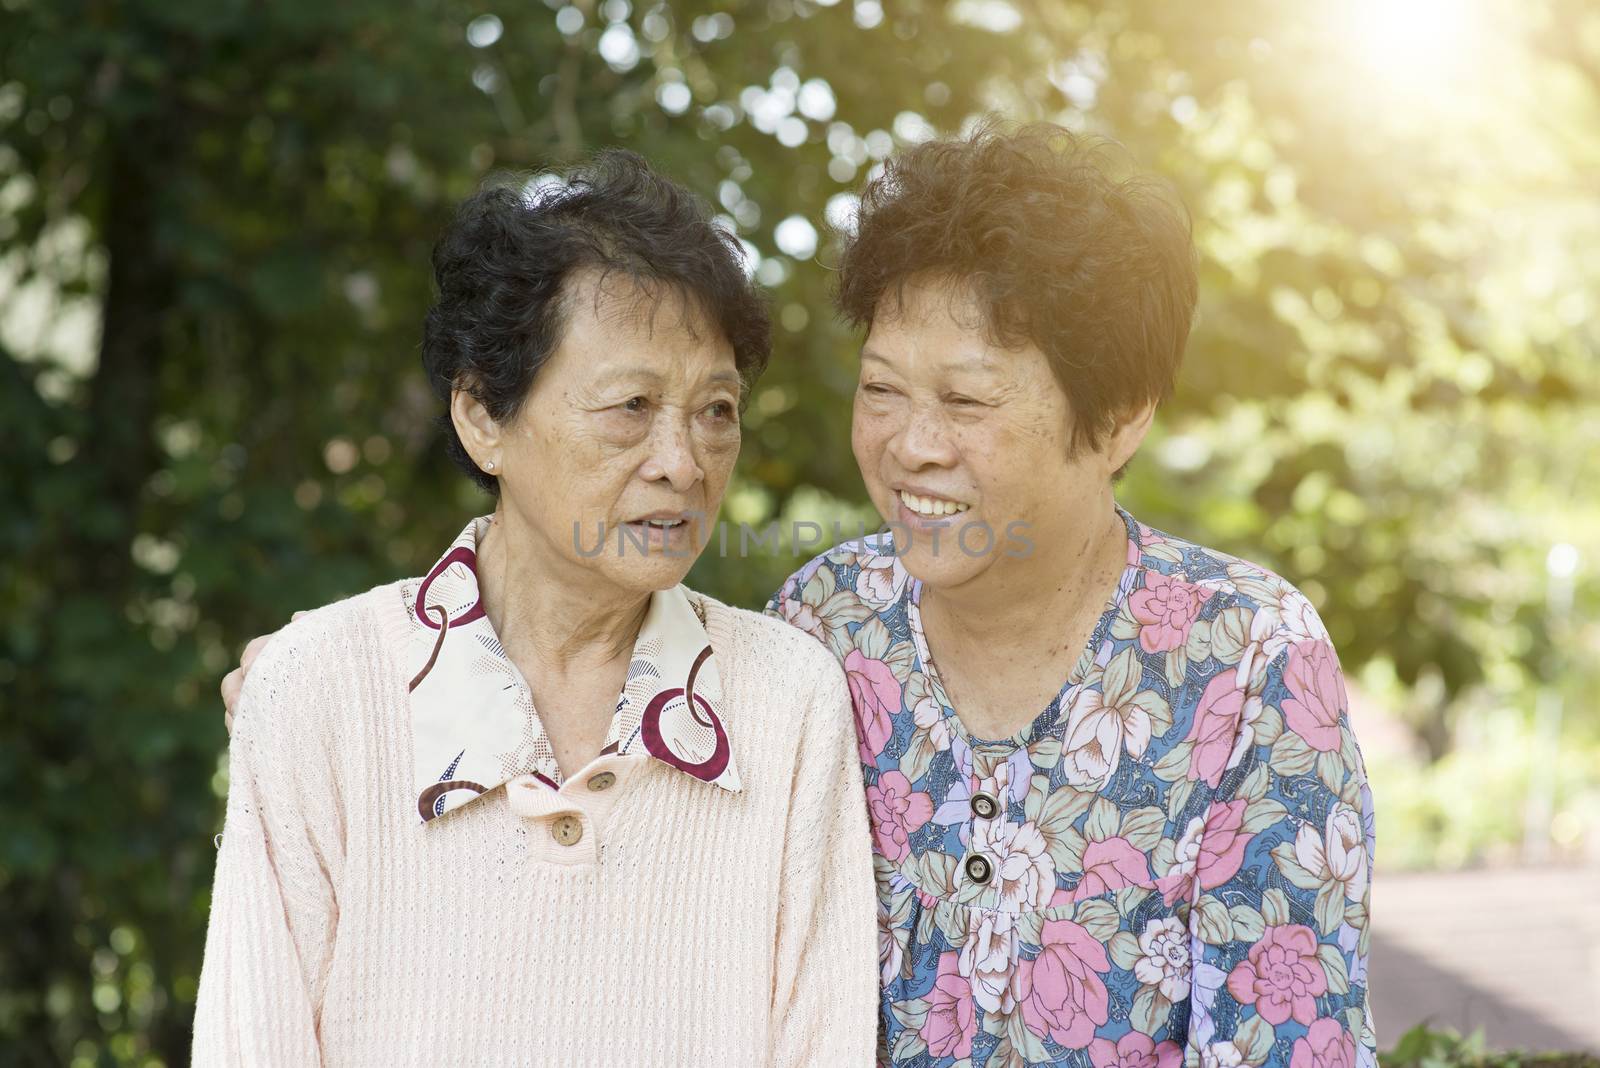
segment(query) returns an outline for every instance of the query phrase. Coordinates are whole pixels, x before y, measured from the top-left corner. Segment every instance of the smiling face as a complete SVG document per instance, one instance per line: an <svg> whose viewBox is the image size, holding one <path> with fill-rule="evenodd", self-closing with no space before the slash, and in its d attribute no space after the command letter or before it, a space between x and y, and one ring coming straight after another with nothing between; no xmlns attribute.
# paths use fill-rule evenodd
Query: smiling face
<svg viewBox="0 0 1600 1068"><path fill-rule="evenodd" d="M666 589L680 582L705 544L740 448L740 385L733 348L690 302L674 291L648 292L618 273L601 280L591 271L572 280L564 337L538 375L519 413L505 425L496 425L468 394L457 391L451 412L466 447L480 466L493 459L508 530L530 539L533 550L609 587L638 593ZM604 545L595 551L603 528Z"/></svg>
<svg viewBox="0 0 1600 1068"><path fill-rule="evenodd" d="M853 416L852 446L873 502L892 526L906 569L931 588L951 590L996 574L1048 573L1052 556L1080 549L1089 531L1101 529L1112 500L1111 476L1133 453L1149 424L1148 411L1121 424L1095 448L1072 449L1073 416L1065 393L1039 348L1004 349L988 338L980 305L961 288L925 279L907 283L898 299L892 289L885 293L863 348Z"/></svg>

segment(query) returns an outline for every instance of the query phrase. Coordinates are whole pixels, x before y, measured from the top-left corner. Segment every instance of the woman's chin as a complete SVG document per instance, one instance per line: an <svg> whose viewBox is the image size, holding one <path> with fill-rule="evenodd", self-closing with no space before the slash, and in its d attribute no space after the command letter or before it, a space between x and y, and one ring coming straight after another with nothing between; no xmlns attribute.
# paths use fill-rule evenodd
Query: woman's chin
<svg viewBox="0 0 1600 1068"><path fill-rule="evenodd" d="M900 562L911 575L927 586L937 589L958 586L979 576L995 562L996 557L1013 547L999 538L980 512L925 518L902 507L890 528Z"/></svg>
<svg viewBox="0 0 1600 1068"><path fill-rule="evenodd" d="M925 587L937 590L957 587L977 577L991 564L991 560L982 556L970 556L959 551L949 552L942 543L936 553L930 545L917 544L914 540L909 549L899 555L900 562L907 572Z"/></svg>
<svg viewBox="0 0 1600 1068"><path fill-rule="evenodd" d="M616 585L643 593L669 589L681 583L700 554L701 548L690 545L682 550L667 551L658 547L636 552L630 545L629 550L619 555L607 553L607 558L592 559L586 562L603 572Z"/></svg>

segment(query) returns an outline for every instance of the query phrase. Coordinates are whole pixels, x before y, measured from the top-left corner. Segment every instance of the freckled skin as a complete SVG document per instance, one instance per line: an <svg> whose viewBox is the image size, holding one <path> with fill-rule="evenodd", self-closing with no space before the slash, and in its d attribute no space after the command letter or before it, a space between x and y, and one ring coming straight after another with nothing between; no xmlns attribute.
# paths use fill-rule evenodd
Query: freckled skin
<svg viewBox="0 0 1600 1068"><path fill-rule="evenodd" d="M1026 726L1055 695L1088 638L1123 569L1126 535L1114 508L1111 476L1134 452L1148 428L1153 406L1130 415L1094 449L1072 447L1074 419L1067 396L1039 348L1003 349L987 338L980 306L964 291L932 279L887 292L863 347L853 418L852 445L872 500L887 520L903 515L896 487L908 486L972 506L942 533L937 551L924 533L914 531L902 560L910 574L923 581L922 616L945 685L969 729L981 737L1002 737ZM995 552L963 553L957 540L963 527L986 523L995 533ZM985 544L980 530L971 531L965 544L975 548ZM1032 549L1008 538L1007 531L1020 532Z"/></svg>
<svg viewBox="0 0 1600 1068"><path fill-rule="evenodd" d="M889 295L865 342L853 417L853 448L875 505L887 519L895 519L899 506L893 486L908 483L972 505L961 523L988 523L1002 540L1008 522L1025 521L1039 561L1022 561L999 552L975 558L959 551L932 553L930 539L913 537L905 565L928 585L952 589L985 577L1004 579L1008 573L1052 573L1048 565L1065 545L1082 544L1086 512L1108 512L1112 501L1105 453L1071 449L1073 418L1066 396L1042 353L1033 346L1011 352L994 345L976 325L971 299L944 286L907 285L902 307Z"/></svg>

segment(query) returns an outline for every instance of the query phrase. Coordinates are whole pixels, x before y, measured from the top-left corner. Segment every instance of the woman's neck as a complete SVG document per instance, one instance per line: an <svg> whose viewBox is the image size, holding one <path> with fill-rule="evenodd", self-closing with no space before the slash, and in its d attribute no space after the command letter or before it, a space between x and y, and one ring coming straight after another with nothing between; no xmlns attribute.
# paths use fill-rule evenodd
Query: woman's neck
<svg viewBox="0 0 1600 1068"><path fill-rule="evenodd" d="M1055 550L1037 551L1027 560L1006 561L1016 566L991 568L973 581L948 589L924 589L919 605L926 629L936 630L944 640L968 648L1035 650L1043 656L1059 644L1059 634L1074 629L1072 623L1091 614L1097 619L1126 563L1127 530L1121 515L1111 506L1093 523L1036 545L1056 545Z"/></svg>
<svg viewBox="0 0 1600 1068"><path fill-rule="evenodd" d="M651 594L617 587L586 569L574 567L548 547L532 529L520 529L515 513L498 509L477 548L478 581L486 615L513 662L527 657L540 666L564 674L574 669L611 662L630 653L648 610Z"/></svg>

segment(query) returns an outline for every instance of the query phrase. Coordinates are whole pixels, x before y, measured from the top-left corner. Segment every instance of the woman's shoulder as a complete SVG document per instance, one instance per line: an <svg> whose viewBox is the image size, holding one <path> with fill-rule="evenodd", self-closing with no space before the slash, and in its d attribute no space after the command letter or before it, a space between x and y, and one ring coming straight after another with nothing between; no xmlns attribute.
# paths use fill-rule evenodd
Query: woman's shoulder
<svg viewBox="0 0 1600 1068"><path fill-rule="evenodd" d="M907 589L910 577L901 563L891 535L883 533L843 542L812 558L788 577L769 601L766 611L790 618L803 604L816 608L823 604L848 603L878 612L888 609L901 599Z"/></svg>
<svg viewBox="0 0 1600 1068"><path fill-rule="evenodd" d="M726 676L730 670L752 669L764 674L815 687L818 683L843 674L838 662L825 647L805 632L772 615L730 605L704 594L689 590L689 596L704 609L706 626L719 660L719 669Z"/></svg>
<svg viewBox="0 0 1600 1068"><path fill-rule="evenodd" d="M416 579L403 579L376 586L305 611L274 633L261 657L266 657L271 650L278 649L279 657L290 647L362 646L382 639L384 628L390 621L387 617L403 611L403 588L407 582L415 584Z"/></svg>
<svg viewBox="0 0 1600 1068"><path fill-rule="evenodd" d="M690 598L703 608L706 626L715 656L731 733L740 740L741 761L753 759L758 751L779 759L792 759L800 752L831 746L840 736L853 738L855 732L847 682L842 667L826 647L809 635L772 616L726 604L708 596L690 592Z"/></svg>
<svg viewBox="0 0 1600 1068"><path fill-rule="evenodd" d="M1151 592L1146 599L1160 595L1164 587L1188 587L1209 604L1210 616L1258 641L1278 638L1280 642L1306 640L1329 641L1326 628L1307 594L1278 573L1261 564L1140 524L1139 568L1144 571L1143 587Z"/></svg>
<svg viewBox="0 0 1600 1068"><path fill-rule="evenodd" d="M350 683L370 676L371 670L390 655L386 639L394 627L394 615L404 614L399 583L392 581L309 610L273 633L248 670L239 699L236 726L251 718L252 709L264 708L280 727L291 716L299 727L311 727L324 717L320 714L347 701Z"/></svg>

